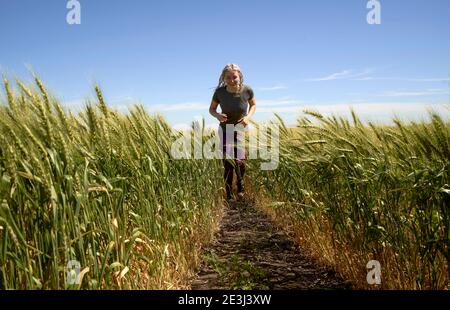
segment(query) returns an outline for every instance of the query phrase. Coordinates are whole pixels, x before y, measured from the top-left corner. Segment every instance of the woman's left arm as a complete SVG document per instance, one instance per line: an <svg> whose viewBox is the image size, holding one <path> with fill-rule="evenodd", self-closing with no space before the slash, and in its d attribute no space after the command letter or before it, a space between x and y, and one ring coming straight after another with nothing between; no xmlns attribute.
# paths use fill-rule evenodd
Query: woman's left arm
<svg viewBox="0 0 450 310"><path fill-rule="evenodd" d="M255 112L256 108L256 102L255 98L253 98L248 101L248 102L250 106L250 107L247 117L249 121Z"/></svg>
<svg viewBox="0 0 450 310"><path fill-rule="evenodd" d="M248 101L250 108L248 113L241 121L245 124L243 125L248 125L250 122L251 118L255 112L256 110L256 102L255 98L253 98L249 100Z"/></svg>

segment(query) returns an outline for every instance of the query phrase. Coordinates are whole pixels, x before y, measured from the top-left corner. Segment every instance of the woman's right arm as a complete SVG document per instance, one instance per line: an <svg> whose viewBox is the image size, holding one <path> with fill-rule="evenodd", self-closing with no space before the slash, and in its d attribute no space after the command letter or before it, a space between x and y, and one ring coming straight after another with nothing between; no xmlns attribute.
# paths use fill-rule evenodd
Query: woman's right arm
<svg viewBox="0 0 450 310"><path fill-rule="evenodd" d="M227 119L227 118L226 114L220 113L217 112L217 108L219 103L217 101L213 100L212 99L211 104L209 110L209 112L212 116L216 118L221 122L225 122Z"/></svg>

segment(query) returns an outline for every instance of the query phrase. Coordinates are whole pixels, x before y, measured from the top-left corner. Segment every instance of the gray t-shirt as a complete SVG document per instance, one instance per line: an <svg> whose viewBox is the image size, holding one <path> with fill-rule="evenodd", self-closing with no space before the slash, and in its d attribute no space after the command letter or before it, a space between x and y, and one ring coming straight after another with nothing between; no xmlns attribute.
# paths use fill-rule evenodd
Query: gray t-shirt
<svg viewBox="0 0 450 310"><path fill-rule="evenodd" d="M222 124L236 124L238 120L247 115L248 109L248 100L251 100L254 96L253 91L250 86L244 84L239 93L231 93L226 90L226 86L223 86L216 89L213 96L213 100L219 103L220 106L223 113L227 115L227 121Z"/></svg>

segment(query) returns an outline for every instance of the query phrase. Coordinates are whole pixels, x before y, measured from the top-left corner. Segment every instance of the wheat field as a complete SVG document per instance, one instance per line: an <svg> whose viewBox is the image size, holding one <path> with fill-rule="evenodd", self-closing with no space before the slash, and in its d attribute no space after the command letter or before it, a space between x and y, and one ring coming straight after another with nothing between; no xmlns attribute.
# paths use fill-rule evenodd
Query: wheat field
<svg viewBox="0 0 450 310"><path fill-rule="evenodd" d="M0 106L0 288L7 289L159 289L183 288L197 263L200 245L208 240L220 205L220 196L217 192L222 186L218 161L171 160L170 145L178 137L160 115L149 115L142 106L135 105L127 116L107 107L99 87L95 87L97 98L76 115L64 109L58 101L49 94L40 80L35 77L35 86L29 86L18 80L14 92L8 80L4 81L6 102ZM66 265L72 260L80 261L80 284L67 281ZM204 188L218 189L208 191Z"/></svg>
<svg viewBox="0 0 450 310"><path fill-rule="evenodd" d="M324 116L314 111L305 111L305 116L298 118L295 128L287 128L280 117L272 124L280 127L280 156L278 169L271 171L258 170L256 161L252 169L254 186L262 187L269 198L265 201L266 209L283 225L291 227L298 241L323 263L331 265L361 288L371 288L366 281L367 263L372 260L380 261L382 284L375 287L387 289L449 289L450 185L450 123L433 111L429 111L429 121L417 122L406 122L394 117L392 126L369 123L365 126L352 110L352 119L334 116Z"/></svg>
<svg viewBox="0 0 450 310"><path fill-rule="evenodd" d="M223 186L222 163L218 160L174 160L170 154L171 145L179 136L159 114L151 115L140 105L134 105L126 115L107 106L99 86L95 87L96 97L77 113L69 110L48 92L36 76L31 86L17 79L12 87L9 80L4 80L4 96L0 108L0 289L184 289L198 264L201 247L210 240L222 207ZM260 170L260 160L249 160L248 181L259 194L258 201L277 223L292 231L296 239L314 258L334 268L358 287L366 288L367 261L378 260L382 268L382 284L377 288L394 289L443 289L449 286L450 188L450 123L431 111L427 122L407 122L394 118L394 125L363 124L354 112L352 120L335 116L327 117L313 111L306 111L306 116L300 117L295 127L287 127L280 117L271 124L280 128L280 155L278 168L270 171ZM80 262L79 282L68 282L67 263L73 260ZM202 143L211 137L204 135Z"/></svg>

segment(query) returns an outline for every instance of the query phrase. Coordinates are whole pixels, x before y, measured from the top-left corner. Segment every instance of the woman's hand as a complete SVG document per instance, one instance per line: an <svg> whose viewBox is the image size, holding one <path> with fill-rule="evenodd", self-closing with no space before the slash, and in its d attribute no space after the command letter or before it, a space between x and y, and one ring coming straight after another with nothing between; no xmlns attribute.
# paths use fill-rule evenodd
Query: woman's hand
<svg viewBox="0 0 450 310"><path fill-rule="evenodd" d="M238 123L242 123L245 127L246 126L250 123L250 118L249 120L248 116L246 116L242 118L238 121Z"/></svg>
<svg viewBox="0 0 450 310"><path fill-rule="evenodd" d="M222 113L219 113L216 118L220 121L218 122L222 122L220 123L227 121L227 115Z"/></svg>

